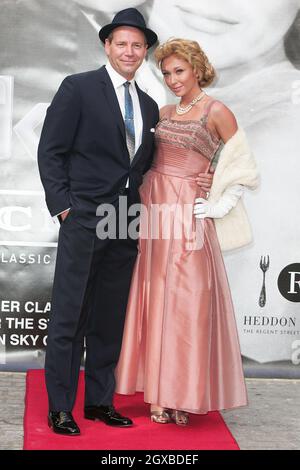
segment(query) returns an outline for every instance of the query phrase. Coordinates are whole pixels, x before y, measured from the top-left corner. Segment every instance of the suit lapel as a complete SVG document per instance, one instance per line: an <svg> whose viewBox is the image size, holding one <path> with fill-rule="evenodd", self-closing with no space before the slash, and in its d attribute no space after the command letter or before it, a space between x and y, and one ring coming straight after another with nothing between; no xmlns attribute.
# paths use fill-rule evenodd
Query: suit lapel
<svg viewBox="0 0 300 470"><path fill-rule="evenodd" d="M145 98L144 98L143 94L137 84L138 83L135 83L137 92L138 94L141 111L142 119L143 123L142 138L141 144L134 157L131 164L132 165L136 163L138 159L141 154L148 135L148 132L150 132L150 118Z"/></svg>
<svg viewBox="0 0 300 470"><path fill-rule="evenodd" d="M117 96L112 83L108 74L104 66L99 69L100 79L103 85L104 95L107 101L108 107L110 109L113 120L119 128L122 136L125 142L126 142L125 126L121 110L119 104Z"/></svg>
<svg viewBox="0 0 300 470"><path fill-rule="evenodd" d="M149 113L147 112L147 108L146 101L143 95L143 94L137 84L136 83L136 87L139 99L142 117L143 122L142 141L141 146L144 142L147 136L148 131L150 130L149 123Z"/></svg>

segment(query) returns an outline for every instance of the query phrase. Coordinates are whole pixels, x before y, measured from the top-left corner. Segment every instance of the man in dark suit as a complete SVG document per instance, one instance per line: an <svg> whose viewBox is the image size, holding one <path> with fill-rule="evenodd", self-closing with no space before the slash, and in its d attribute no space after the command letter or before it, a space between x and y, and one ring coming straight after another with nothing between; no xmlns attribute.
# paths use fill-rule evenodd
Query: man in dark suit
<svg viewBox="0 0 300 470"><path fill-rule="evenodd" d="M53 431L61 434L78 435L80 431L71 413L75 400L84 340L84 336L86 341L85 386L85 405L84 414L87 419L100 420L108 425L126 427L133 425L131 420L120 415L112 405L115 384L114 371L120 351L125 313L132 271L137 253L136 241L128 235L124 237L124 217L119 214L119 198L126 199L128 206L139 202L138 188L142 181L143 174L150 166L153 153L153 130L159 118L158 108L155 102L134 83L134 75L146 56L147 49L157 41L157 35L146 27L143 16L133 7L118 13L111 23L100 29L99 36L105 46L108 64L97 70L70 76L63 81L48 110L39 145L38 159L41 178L45 189L47 205L52 216L58 215L61 222L52 297L52 310L49 324L45 366L49 406L48 422ZM116 237L98 238L96 232L98 220L96 212L104 204L111 204L116 213Z"/></svg>

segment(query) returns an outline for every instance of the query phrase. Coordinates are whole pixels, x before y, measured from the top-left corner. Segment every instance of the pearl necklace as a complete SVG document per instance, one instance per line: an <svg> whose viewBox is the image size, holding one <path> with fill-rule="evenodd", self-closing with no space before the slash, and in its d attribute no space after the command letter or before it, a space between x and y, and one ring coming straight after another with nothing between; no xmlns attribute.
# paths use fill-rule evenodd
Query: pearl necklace
<svg viewBox="0 0 300 470"><path fill-rule="evenodd" d="M205 96L205 92L203 90L197 97L193 99L189 105L185 107L181 107L180 104L177 104L176 107L176 113L179 115L185 114L190 111L193 106Z"/></svg>

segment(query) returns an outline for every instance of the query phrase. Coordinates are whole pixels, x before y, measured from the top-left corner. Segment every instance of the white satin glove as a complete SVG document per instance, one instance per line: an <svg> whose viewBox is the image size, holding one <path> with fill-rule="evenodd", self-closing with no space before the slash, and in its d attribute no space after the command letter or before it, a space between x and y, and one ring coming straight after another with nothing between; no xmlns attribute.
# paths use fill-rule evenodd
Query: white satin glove
<svg viewBox="0 0 300 470"><path fill-rule="evenodd" d="M231 209L235 207L239 199L242 195L244 191L244 186L238 184L228 187L224 192L220 199L215 203L211 203L203 198L196 198L194 206L194 213L195 217L199 219L207 218L221 218L230 212Z"/></svg>

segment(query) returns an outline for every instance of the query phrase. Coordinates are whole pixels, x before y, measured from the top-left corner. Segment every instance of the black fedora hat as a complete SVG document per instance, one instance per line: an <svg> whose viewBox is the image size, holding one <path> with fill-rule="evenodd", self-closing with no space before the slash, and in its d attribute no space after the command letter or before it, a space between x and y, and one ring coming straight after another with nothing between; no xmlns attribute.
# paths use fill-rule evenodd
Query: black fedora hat
<svg viewBox="0 0 300 470"><path fill-rule="evenodd" d="M100 40L104 43L106 39L113 30L118 27L123 26L129 26L137 28L142 31L145 35L147 42L149 48L155 44L158 39L156 33L146 27L146 24L143 16L137 9L133 8L127 8L117 13L110 24L103 26L99 32L99 36Z"/></svg>

